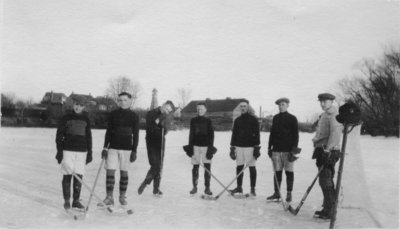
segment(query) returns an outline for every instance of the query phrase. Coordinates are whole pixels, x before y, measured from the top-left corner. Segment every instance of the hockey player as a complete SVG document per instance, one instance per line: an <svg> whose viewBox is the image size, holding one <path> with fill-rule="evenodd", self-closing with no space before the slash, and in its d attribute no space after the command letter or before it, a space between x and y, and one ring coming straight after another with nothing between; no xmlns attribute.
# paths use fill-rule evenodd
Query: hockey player
<svg viewBox="0 0 400 229"><path fill-rule="evenodd" d="M106 169L106 197L103 201L105 205L114 205L113 193L115 181L115 174L116 170L120 170L119 193L119 201L122 206L127 205L127 200L126 193L128 185L128 171L131 163L135 162L137 155L137 151L139 132L139 120L137 114L130 109L132 102L132 95L126 92L121 92L118 97L118 102L119 108L111 112L108 119L108 123L106 133L105 135L104 148L102 152L102 158L106 159L105 167Z"/></svg>
<svg viewBox="0 0 400 229"><path fill-rule="evenodd" d="M237 165L236 170L237 176L244 168L244 164L249 165L250 175L250 184L251 188L250 195L256 196L255 190L257 173L256 170L256 161L260 154L260 135L259 124L257 118L249 113L249 100L243 99L239 104L241 114L242 115L235 119L232 132L230 152L230 156L232 160L236 160ZM235 193L243 194L242 184L243 178L243 173L237 177L237 186L234 190L230 190L231 194L237 194Z"/></svg>
<svg viewBox="0 0 400 229"><path fill-rule="evenodd" d="M333 207L335 199L335 190L333 181L335 164L339 158L340 151L340 138L342 130L341 124L337 122L336 118L335 118L338 113L337 108L333 106L333 102L336 96L328 93L318 94L318 98L323 112L319 119L315 137L312 139L314 147L314 152L312 158L316 160L317 169L322 169L319 178L319 182L323 195L323 210L314 212L316 217L324 219L330 219L332 214Z"/></svg>
<svg viewBox="0 0 400 229"><path fill-rule="evenodd" d="M190 125L189 142L189 149L187 153L190 158L191 156L191 163L193 164L192 173L192 180L193 188L190 192L191 195L197 193L197 186L199 175L199 164L203 161L204 167L210 172L204 171L204 180L205 188L204 193L207 195L212 195L210 188L210 183L211 161L216 149L213 145L214 141L214 131L212 123L210 119L205 116L207 110L206 105L203 101L197 104L197 110L198 116L191 119Z"/></svg>
<svg viewBox="0 0 400 229"><path fill-rule="evenodd" d="M286 202L291 202L292 198L291 193L293 189L294 177L293 167L294 161L294 152L297 148L299 139L298 126L298 122L296 117L288 112L289 102L289 98L280 98L275 103L278 107L280 113L274 116L270 133L268 145L268 155L271 159L274 166L275 172L273 179L274 181L274 194L266 198L269 200L278 200L281 198L279 192L282 179L282 171L285 170L286 177L287 191Z"/></svg>
<svg viewBox="0 0 400 229"><path fill-rule="evenodd" d="M72 172L82 179L85 171L85 165L92 161L92 142L91 127L89 119L85 113L83 112L85 108L85 99L81 96L73 98L73 109L72 113L64 115L58 125L56 136L56 141L57 151L56 158L57 162L63 166L63 173L62 186L64 201L64 208L68 211L71 207L70 201L71 191ZM72 208L83 210L84 206L79 202L82 183L74 177L73 182L73 197Z"/></svg>
<svg viewBox="0 0 400 229"><path fill-rule="evenodd" d="M138 189L138 195L142 194L146 186L153 181L153 194L157 196L161 196L163 194L159 188L161 179L161 172L163 160L165 145L165 136L167 132L166 127L166 119L168 114L175 110L174 104L168 100L160 107L154 109L148 112L146 116L146 144L150 168L144 180Z"/></svg>

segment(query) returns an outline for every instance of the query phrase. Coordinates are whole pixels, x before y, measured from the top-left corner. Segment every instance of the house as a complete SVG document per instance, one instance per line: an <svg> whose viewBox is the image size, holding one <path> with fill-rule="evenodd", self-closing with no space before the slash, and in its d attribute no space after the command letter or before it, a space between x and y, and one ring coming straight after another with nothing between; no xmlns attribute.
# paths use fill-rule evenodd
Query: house
<svg viewBox="0 0 400 229"><path fill-rule="evenodd" d="M207 111L206 116L210 118L216 126L221 125L225 126L218 129L225 129L232 126L233 120L241 115L240 109L238 105L242 99L241 98L235 99L229 97L225 99L215 100L208 99L204 100L199 100L191 101L188 105L183 108L181 112L181 116L183 121L187 126L190 121L190 119L197 116L197 111L196 107L199 102L205 102L207 107ZM250 113L254 114L254 110L250 105Z"/></svg>
<svg viewBox="0 0 400 229"><path fill-rule="evenodd" d="M45 114L43 112L43 116L46 116L48 124L56 124L57 122L62 116L64 114L65 108L64 106L67 100L66 94L62 93L56 93L52 91L48 92L46 92L42 99L41 104L46 107L47 107L47 110Z"/></svg>
<svg viewBox="0 0 400 229"><path fill-rule="evenodd" d="M72 92L68 98L66 100L66 109L72 109L73 103L73 99L77 97L83 97L85 99L86 103L86 109L89 110L93 110L96 106L97 104L94 98L89 94L90 95L81 94L77 94L73 92Z"/></svg>
<svg viewBox="0 0 400 229"><path fill-rule="evenodd" d="M96 103L96 110L98 111L109 112L117 108L118 106L116 102L111 98L107 97L99 96L94 99L94 100Z"/></svg>
<svg viewBox="0 0 400 229"><path fill-rule="evenodd" d="M65 94L63 93L55 93L52 91L50 92L46 92L42 99L41 103L44 104L57 104L61 105L65 103L67 98Z"/></svg>

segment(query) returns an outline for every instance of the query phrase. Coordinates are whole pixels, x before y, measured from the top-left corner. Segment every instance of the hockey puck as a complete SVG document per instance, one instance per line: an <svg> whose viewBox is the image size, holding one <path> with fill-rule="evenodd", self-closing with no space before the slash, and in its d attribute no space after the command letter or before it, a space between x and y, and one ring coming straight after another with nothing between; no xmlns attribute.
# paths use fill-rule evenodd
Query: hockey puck
<svg viewBox="0 0 400 229"><path fill-rule="evenodd" d="M78 218L75 214L73 218L75 219L73 220L78 220Z"/></svg>
<svg viewBox="0 0 400 229"><path fill-rule="evenodd" d="M130 210L127 210L127 214L130 214L128 215L133 214L133 210L132 209L128 209Z"/></svg>

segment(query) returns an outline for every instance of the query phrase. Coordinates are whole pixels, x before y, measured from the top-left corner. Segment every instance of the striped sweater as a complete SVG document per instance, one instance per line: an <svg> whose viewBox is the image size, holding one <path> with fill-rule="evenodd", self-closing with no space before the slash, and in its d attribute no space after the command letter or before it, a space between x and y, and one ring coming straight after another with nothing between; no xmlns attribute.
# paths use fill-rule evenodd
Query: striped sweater
<svg viewBox="0 0 400 229"><path fill-rule="evenodd" d="M57 151L61 152L64 150L82 152L87 152L92 153L92 140L91 127L89 119L86 114L78 114L72 111L72 113L64 115L60 121L57 130L56 137L56 141Z"/></svg>

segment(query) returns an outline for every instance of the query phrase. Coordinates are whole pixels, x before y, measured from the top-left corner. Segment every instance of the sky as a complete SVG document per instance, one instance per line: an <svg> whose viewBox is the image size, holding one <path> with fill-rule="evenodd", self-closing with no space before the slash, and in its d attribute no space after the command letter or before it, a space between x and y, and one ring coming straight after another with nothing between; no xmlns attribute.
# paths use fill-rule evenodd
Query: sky
<svg viewBox="0 0 400 229"><path fill-rule="evenodd" d="M286 1L280 0L171 0L167 1L155 0L39 0L35 1L3 0L2 5L2 52L0 88L2 92L14 92L18 98L30 98L39 103L46 91L63 92L68 96L71 92L96 96L104 95L110 78L126 76L140 83L142 89L135 106L146 108L150 106L152 89L157 88L159 102L170 99L178 103L177 90L181 88L191 89L191 100L235 98L247 98L256 111L261 105L266 114L273 114L279 111L273 101L281 97L287 97L291 100L289 111L305 122L321 110L316 96L323 92L337 93L337 80L352 76L357 70L357 64L364 58L379 58L386 46L400 44L400 1L396 0L290 0Z"/></svg>

